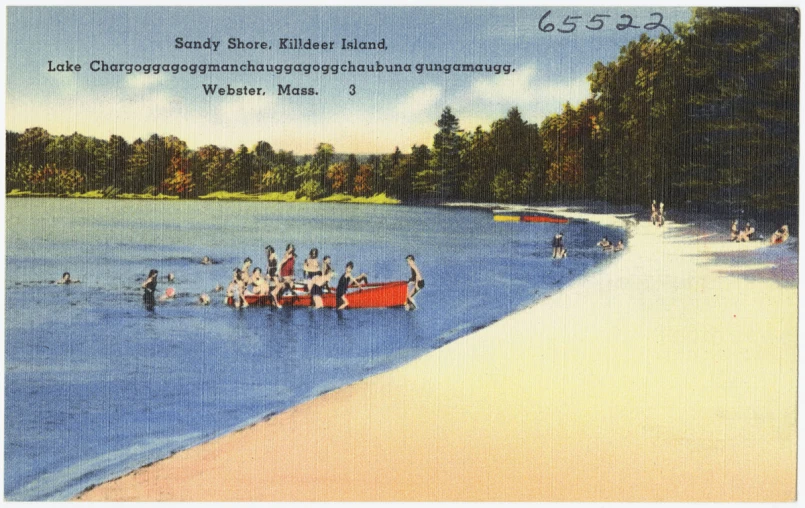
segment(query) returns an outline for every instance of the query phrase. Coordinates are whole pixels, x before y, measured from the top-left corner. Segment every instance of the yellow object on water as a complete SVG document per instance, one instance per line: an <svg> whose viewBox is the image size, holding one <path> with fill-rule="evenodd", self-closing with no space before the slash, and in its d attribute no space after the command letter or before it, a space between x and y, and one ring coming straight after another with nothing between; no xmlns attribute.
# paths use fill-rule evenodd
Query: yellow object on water
<svg viewBox="0 0 805 508"><path fill-rule="evenodd" d="M519 222L520 220L520 216L516 215L494 215L493 217L494 221L505 222Z"/></svg>

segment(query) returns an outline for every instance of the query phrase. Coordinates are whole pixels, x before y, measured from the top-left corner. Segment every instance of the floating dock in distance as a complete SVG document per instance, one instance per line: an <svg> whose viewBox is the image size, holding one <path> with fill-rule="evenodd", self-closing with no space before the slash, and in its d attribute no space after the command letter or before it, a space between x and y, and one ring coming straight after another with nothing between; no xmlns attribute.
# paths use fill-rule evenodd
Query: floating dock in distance
<svg viewBox="0 0 805 508"><path fill-rule="evenodd" d="M529 213L523 214L493 214L493 220L499 222L519 222L542 223L550 223L565 224L571 220L564 217L553 215Z"/></svg>

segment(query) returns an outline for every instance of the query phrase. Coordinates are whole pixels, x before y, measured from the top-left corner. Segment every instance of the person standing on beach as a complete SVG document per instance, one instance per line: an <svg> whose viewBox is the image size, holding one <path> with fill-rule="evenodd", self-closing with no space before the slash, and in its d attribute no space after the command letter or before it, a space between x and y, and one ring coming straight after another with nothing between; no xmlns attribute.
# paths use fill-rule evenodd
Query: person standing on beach
<svg viewBox="0 0 805 508"><path fill-rule="evenodd" d="M406 299L405 310L412 310L417 308L416 304L413 298L425 285L424 280L415 262L414 256L409 254L406 258L407 263L411 270L411 275L408 281L409 285L409 291Z"/></svg>
<svg viewBox="0 0 805 508"><path fill-rule="evenodd" d="M731 227L730 240L731 241L737 241L739 237L738 220L739 219L735 219L732 223Z"/></svg>
<svg viewBox="0 0 805 508"><path fill-rule="evenodd" d="M658 217L658 214L656 204L656 200L652 200L651 209L651 215L652 225L656 225Z"/></svg>
<svg viewBox="0 0 805 508"><path fill-rule="evenodd" d="M143 298L147 310L153 310L156 302L155 297L155 293L157 286L157 277L158 271L155 269L151 269L148 276L141 286L144 290Z"/></svg>

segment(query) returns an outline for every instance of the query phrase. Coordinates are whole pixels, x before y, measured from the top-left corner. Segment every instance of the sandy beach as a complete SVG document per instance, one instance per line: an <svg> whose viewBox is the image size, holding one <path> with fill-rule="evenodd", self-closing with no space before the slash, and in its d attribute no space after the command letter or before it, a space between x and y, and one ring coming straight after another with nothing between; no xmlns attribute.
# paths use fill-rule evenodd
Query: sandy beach
<svg viewBox="0 0 805 508"><path fill-rule="evenodd" d="M717 235L694 226L667 223L662 229L643 222L631 227L627 250L551 297L398 368L317 397L261 423L179 453L83 493L79 500L273 501L792 501L796 495L797 323L797 256L759 241L741 244L727 242L729 224Z"/></svg>

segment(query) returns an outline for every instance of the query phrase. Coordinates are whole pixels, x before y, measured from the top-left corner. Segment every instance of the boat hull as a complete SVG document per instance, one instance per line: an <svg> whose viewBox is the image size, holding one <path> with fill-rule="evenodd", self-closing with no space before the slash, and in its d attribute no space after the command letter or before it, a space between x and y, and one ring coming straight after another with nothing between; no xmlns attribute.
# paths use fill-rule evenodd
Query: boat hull
<svg viewBox="0 0 805 508"><path fill-rule="evenodd" d="M550 215L538 214L510 215L502 214L493 214L493 220L497 222L519 222L542 223L548 223L567 224L570 219L563 217Z"/></svg>
<svg viewBox="0 0 805 508"><path fill-rule="evenodd" d="M348 308L381 308L403 306L406 302L408 288L406 281L393 281L395 282L375 283L369 284L359 287L350 287L346 295L349 302ZM306 292L299 292L298 288L294 294L286 293L280 297L280 304L284 307L311 307L313 303L311 295ZM245 299L249 305L264 306L272 305L271 295L246 295ZM336 308L336 295L334 289L329 292L325 291L322 297L323 307ZM233 300L230 296L227 301L228 305L233 305Z"/></svg>

